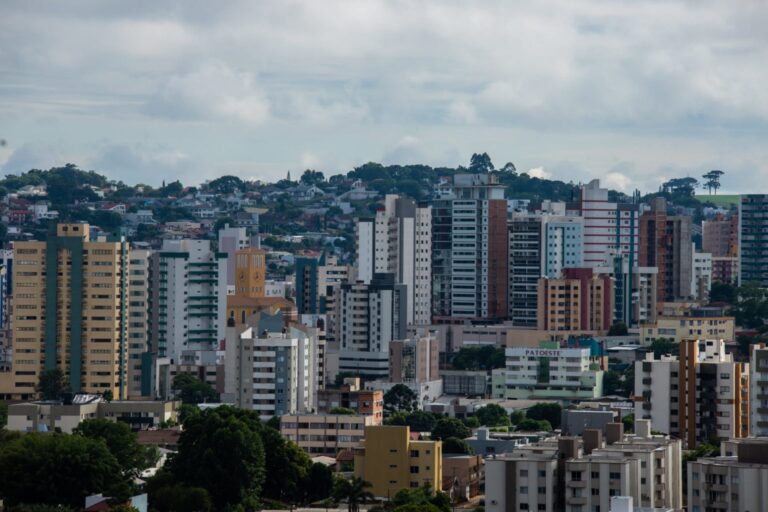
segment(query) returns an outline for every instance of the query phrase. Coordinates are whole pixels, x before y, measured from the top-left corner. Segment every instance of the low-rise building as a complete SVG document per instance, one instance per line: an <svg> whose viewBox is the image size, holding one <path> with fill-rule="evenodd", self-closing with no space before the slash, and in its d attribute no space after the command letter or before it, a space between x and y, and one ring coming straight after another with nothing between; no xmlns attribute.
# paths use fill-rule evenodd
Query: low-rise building
<svg viewBox="0 0 768 512"><path fill-rule="evenodd" d="M600 371L600 361L592 361L590 348L557 348L557 344L542 343L540 348L506 348L506 376L507 398L530 399L548 399L571 400L597 397L602 395L603 371Z"/></svg>
<svg viewBox="0 0 768 512"><path fill-rule="evenodd" d="M716 311L704 310L693 310L689 316L659 316L655 323L640 324L640 345L650 345L654 339L670 339L678 343L685 339L695 338L706 339L723 339L727 341L735 341L735 317L720 315Z"/></svg>
<svg viewBox="0 0 768 512"><path fill-rule="evenodd" d="M694 461L688 462L687 475L687 509L692 512L723 511L765 511L768 501L768 439L758 438L748 438L735 443L723 443L724 452L730 446L732 454L715 457L700 458Z"/></svg>
<svg viewBox="0 0 768 512"><path fill-rule="evenodd" d="M70 434L83 420L100 418L127 423L135 430L159 427L161 424L177 420L181 403L177 401L116 401L108 402L98 395L75 395L71 403L58 400L41 401L12 404L8 406L8 430L23 432L50 432L59 431Z"/></svg>
<svg viewBox="0 0 768 512"><path fill-rule="evenodd" d="M442 441L412 440L409 426L370 426L365 428L365 439L354 449L354 474L372 484L370 491L377 497L392 497L400 490L420 487L427 485L432 489L441 489L443 480L442 461Z"/></svg>
<svg viewBox="0 0 768 512"><path fill-rule="evenodd" d="M542 510L560 512L609 510L611 498L617 496L631 496L634 502L643 507L682 509L681 442L665 436L651 435L649 421L638 420L636 435L624 435L622 423L607 425L605 439L599 430L585 430L582 437L559 437L516 448L510 454L486 460L486 510L504 512L511 510Z"/></svg>
<svg viewBox="0 0 768 512"><path fill-rule="evenodd" d="M374 425L382 425L384 408L383 401L383 391L360 389L360 378L353 377L344 379L344 384L337 387L328 387L317 391L317 410L321 413L330 413L334 408L341 407L354 410L359 415L371 415L374 419Z"/></svg>
<svg viewBox="0 0 768 512"><path fill-rule="evenodd" d="M365 427L379 425L380 421L371 415L353 415L315 414L313 415L285 415L280 417L280 433L286 438L294 442L311 456L326 456L335 457L342 450L355 448L365 438Z"/></svg>
<svg viewBox="0 0 768 512"><path fill-rule="evenodd" d="M481 494L481 486L484 481L484 459L479 455L469 455L445 454L442 460L443 468L443 474L442 489L454 502L459 501L465 501Z"/></svg>
<svg viewBox="0 0 768 512"><path fill-rule="evenodd" d="M448 395L473 396L484 397L488 391L488 377L487 372L483 371L459 370L442 370L441 377L443 381L443 392Z"/></svg>

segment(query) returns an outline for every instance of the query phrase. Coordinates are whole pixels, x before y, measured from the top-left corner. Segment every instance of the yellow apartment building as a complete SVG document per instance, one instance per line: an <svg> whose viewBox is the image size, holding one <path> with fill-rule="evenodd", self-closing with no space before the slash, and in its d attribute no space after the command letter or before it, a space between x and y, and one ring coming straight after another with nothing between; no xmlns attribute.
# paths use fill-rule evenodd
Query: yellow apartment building
<svg viewBox="0 0 768 512"><path fill-rule="evenodd" d="M372 484L371 492L377 497L393 497L399 490L429 485L433 490L442 488L442 441L412 440L409 426L366 426L364 440L354 450L354 467L355 476L362 478Z"/></svg>
<svg viewBox="0 0 768 512"><path fill-rule="evenodd" d="M45 241L17 242L14 246L14 286L12 326L13 376L11 390L3 390L11 399L33 396L42 371L60 367L71 392L100 393L111 391L115 399L124 399L128 393L127 366L128 245L123 239L102 237L91 242L89 225L82 223L59 224Z"/></svg>
<svg viewBox="0 0 768 512"><path fill-rule="evenodd" d="M726 341L735 341L735 319L731 316L658 316L656 323L640 324L639 328L641 345L648 345L655 339L667 338L679 343L686 339L722 339Z"/></svg>

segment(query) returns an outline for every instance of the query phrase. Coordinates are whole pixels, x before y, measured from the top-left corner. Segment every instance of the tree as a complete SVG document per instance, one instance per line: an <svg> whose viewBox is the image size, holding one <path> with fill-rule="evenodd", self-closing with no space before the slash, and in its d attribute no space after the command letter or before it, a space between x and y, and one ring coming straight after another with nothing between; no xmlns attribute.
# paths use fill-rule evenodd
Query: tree
<svg viewBox="0 0 768 512"><path fill-rule="evenodd" d="M201 411L197 405L183 403L179 409L178 418L180 424L184 425L188 419L199 415Z"/></svg>
<svg viewBox="0 0 768 512"><path fill-rule="evenodd" d="M424 411L417 410L408 414L405 418L405 424L410 427L411 431L418 432L431 432L437 420L434 414Z"/></svg>
<svg viewBox="0 0 768 512"><path fill-rule="evenodd" d="M614 322L611 326L608 332L608 336L626 336L628 333L628 329L627 325L623 322Z"/></svg>
<svg viewBox="0 0 768 512"><path fill-rule="evenodd" d="M709 295L709 299L710 303L722 302L733 305L737 303L738 299L738 291L737 287L729 283L722 283L717 281L712 283Z"/></svg>
<svg viewBox="0 0 768 512"><path fill-rule="evenodd" d="M43 371L40 375L38 385L36 389L37 392L41 393L43 400L59 400L69 389L64 379L64 375L60 367Z"/></svg>
<svg viewBox="0 0 768 512"><path fill-rule="evenodd" d="M111 453L116 459L125 474L133 478L137 478L143 470L155 464L159 458L159 454L157 448L153 446L145 446L138 443L137 436L126 423L109 421L105 419L89 419L84 421L74 430L73 434L92 439L103 441Z"/></svg>
<svg viewBox="0 0 768 512"><path fill-rule="evenodd" d="M536 420L529 418L527 418L522 421L516 427L518 431L535 432L545 431L548 432L553 430L552 426L549 421L545 420Z"/></svg>
<svg viewBox="0 0 768 512"><path fill-rule="evenodd" d="M225 175L209 182L205 188L212 193L217 194L222 194L226 195L238 191L245 191L245 184L239 177L231 175Z"/></svg>
<svg viewBox="0 0 768 512"><path fill-rule="evenodd" d="M396 511L418 512L427 511L449 512L451 504L450 499L446 494L438 490L434 492L430 485L424 485L417 488L409 489L403 489L397 492L389 504Z"/></svg>
<svg viewBox="0 0 768 512"><path fill-rule="evenodd" d="M475 429L481 427L481 424L477 417L473 415L466 417L462 419L462 421L467 427L471 429Z"/></svg>
<svg viewBox="0 0 768 512"><path fill-rule="evenodd" d="M353 477L350 479L337 478L334 484L332 496L338 501L346 501L348 506L348 512L359 512L359 505L373 500L374 496L368 489L372 484L358 477Z"/></svg>
<svg viewBox="0 0 768 512"><path fill-rule="evenodd" d="M354 410L346 407L335 407L329 410L330 415L331 414L342 415L354 415L357 413Z"/></svg>
<svg viewBox="0 0 768 512"><path fill-rule="evenodd" d="M663 355L678 355L679 349L678 343L671 339L665 338L656 338L658 339L653 339L650 345L650 350L654 353L654 357L657 358L661 357Z"/></svg>
<svg viewBox="0 0 768 512"><path fill-rule="evenodd" d="M662 184L662 191L674 195L684 197L693 197L695 189L698 184L698 180L690 177L684 178L674 178Z"/></svg>
<svg viewBox="0 0 768 512"><path fill-rule="evenodd" d="M62 504L80 509L86 496L99 493L125 500L129 496L130 481L123 473L117 460L109 451L103 441L65 434L46 434L30 433L4 444L0 450L0 493L7 506L28 503L55 505Z"/></svg>
<svg viewBox="0 0 768 512"><path fill-rule="evenodd" d="M497 404L491 403L476 410L475 413L481 425L489 427L504 426L510 426L510 419L505 409Z"/></svg>
<svg viewBox="0 0 768 512"><path fill-rule="evenodd" d="M480 347L469 346L461 348L453 357L452 364L455 369L462 370L484 370L488 371L498 368L503 368L505 365L505 360L504 349L497 348L492 345L484 345Z"/></svg>
<svg viewBox="0 0 768 512"><path fill-rule="evenodd" d="M518 424L525 419L525 414L524 412L519 410L514 410L510 415L510 420L512 425L516 425Z"/></svg>
<svg viewBox="0 0 768 512"><path fill-rule="evenodd" d="M624 431L627 432L634 432L634 414L629 414L624 416L621 420L624 426Z"/></svg>
<svg viewBox="0 0 768 512"><path fill-rule="evenodd" d="M195 404L204 403L208 401L217 402L219 397L215 390L207 383L202 381L198 378L190 374L182 373L176 375L173 380L172 388L184 404Z"/></svg>
<svg viewBox="0 0 768 512"><path fill-rule="evenodd" d="M716 196L717 191L720 187L720 179L724 172L720 170L711 170L703 175L705 182L702 186L708 189L711 195L713 188Z"/></svg>
<svg viewBox="0 0 768 512"><path fill-rule="evenodd" d="M547 420L554 429L559 428L561 424L562 406L557 403L537 403L526 411L526 417L535 420Z"/></svg>
<svg viewBox="0 0 768 512"><path fill-rule="evenodd" d="M220 230L227 226L234 226L235 224L234 220L230 217L224 217L216 220L212 230L218 238Z"/></svg>
<svg viewBox="0 0 768 512"><path fill-rule="evenodd" d="M6 426L8 417L8 406L5 402L0 402L0 429L4 428Z"/></svg>
<svg viewBox="0 0 768 512"><path fill-rule="evenodd" d="M300 183L308 185L317 185L321 184L325 182L325 178L323 173L318 171L306 169L300 178Z"/></svg>
<svg viewBox="0 0 768 512"><path fill-rule="evenodd" d="M303 487L306 491L306 495L308 503L313 503L327 498L331 495L333 488L333 472L329 467L321 463L314 463L310 468Z"/></svg>
<svg viewBox="0 0 768 512"><path fill-rule="evenodd" d="M454 418L442 418L437 421L432 431L432 439L446 439L453 437L461 439L465 439L471 435L471 430L459 420Z"/></svg>
<svg viewBox="0 0 768 512"><path fill-rule="evenodd" d="M410 412L416 409L418 403L416 394L405 384L396 384L384 394L384 407L385 413L390 414L398 411L403 412Z"/></svg>
<svg viewBox="0 0 768 512"><path fill-rule="evenodd" d="M179 197L183 192L184 188L180 181L177 180L166 185L163 185L159 191L161 197Z"/></svg>
<svg viewBox="0 0 768 512"><path fill-rule="evenodd" d="M450 437L443 440L443 453L458 454L473 454L473 450L465 440L454 437Z"/></svg>
<svg viewBox="0 0 768 512"><path fill-rule="evenodd" d="M623 390L622 381L622 376L620 373L613 370L607 370L603 375L603 391L604 395L613 395L622 394Z"/></svg>
<svg viewBox="0 0 768 512"><path fill-rule="evenodd" d="M493 171L494 167L490 157L486 152L479 154L475 153L471 156L469 168L469 173L485 173Z"/></svg>
<svg viewBox="0 0 768 512"><path fill-rule="evenodd" d="M257 416L251 412L227 406L202 411L200 415L188 419L178 441L178 452L170 462L170 470L177 484L203 488L209 493L213 507L217 510L258 498L265 478L265 450L260 434L264 430Z"/></svg>
<svg viewBox="0 0 768 512"><path fill-rule="evenodd" d="M287 503L294 503L301 500L302 490L312 465L311 461L306 453L294 443L287 440L276 430L263 428L260 432L262 443L264 447L266 474L262 497Z"/></svg>

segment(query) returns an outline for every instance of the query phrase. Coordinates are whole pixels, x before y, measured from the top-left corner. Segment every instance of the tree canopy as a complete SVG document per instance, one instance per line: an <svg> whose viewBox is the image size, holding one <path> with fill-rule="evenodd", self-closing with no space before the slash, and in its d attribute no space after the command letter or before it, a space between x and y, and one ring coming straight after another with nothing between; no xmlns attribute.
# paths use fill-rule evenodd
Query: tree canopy
<svg viewBox="0 0 768 512"><path fill-rule="evenodd" d="M503 368L506 362L504 353L504 349L498 348L492 345L485 345L481 346L467 346L463 347L453 356L452 363L453 367L458 370L484 370L488 371L498 368Z"/></svg>
<svg viewBox="0 0 768 512"><path fill-rule="evenodd" d="M447 439L453 437L453 438L464 439L468 437L472 434L471 429L465 425L462 421L454 418L443 418L438 420L432 430L432 439Z"/></svg>
<svg viewBox="0 0 768 512"><path fill-rule="evenodd" d="M137 436L126 423L109 421L105 419L86 419L72 433L88 438L103 441L126 475L135 478L145 469L155 464L160 456L155 446L145 446L138 443Z"/></svg>
<svg viewBox="0 0 768 512"><path fill-rule="evenodd" d="M489 427L506 426L510 426L510 418L505 409L498 404L490 403L474 411L475 415L478 419L481 425Z"/></svg>
<svg viewBox="0 0 768 512"><path fill-rule="evenodd" d="M526 410L526 416L528 419L539 420L547 420L552 428L556 429L560 427L561 423L562 407L559 403L548 403L542 402L537 404Z"/></svg>
<svg viewBox="0 0 768 512"><path fill-rule="evenodd" d="M385 413L390 414L397 412L410 412L416 409L418 401L415 393L407 385L399 383L390 388L384 395L384 407Z"/></svg>
<svg viewBox="0 0 768 512"><path fill-rule="evenodd" d="M210 402L216 402L220 399L218 393L207 383L202 381L194 375L184 373L180 373L173 378L172 389L176 392L178 397L186 404L196 404Z"/></svg>

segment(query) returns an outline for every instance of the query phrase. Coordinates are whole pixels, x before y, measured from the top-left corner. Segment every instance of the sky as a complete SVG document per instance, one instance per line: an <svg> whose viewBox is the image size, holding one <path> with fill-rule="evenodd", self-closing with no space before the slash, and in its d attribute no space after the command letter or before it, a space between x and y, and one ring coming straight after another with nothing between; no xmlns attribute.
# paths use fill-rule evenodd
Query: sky
<svg viewBox="0 0 768 512"><path fill-rule="evenodd" d="M0 174L73 163L131 184L177 179L192 185L225 174L272 181L312 168L333 176L370 160L390 164L424 163L435 166L467 165L473 152L487 152L498 167L509 161L534 176L581 182L599 177L604 185L624 191L654 191L668 178L701 175L712 168L724 170L722 193L768 192L768 7L763 1L524 1L269 1L0 1L0 140Z"/></svg>

